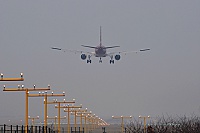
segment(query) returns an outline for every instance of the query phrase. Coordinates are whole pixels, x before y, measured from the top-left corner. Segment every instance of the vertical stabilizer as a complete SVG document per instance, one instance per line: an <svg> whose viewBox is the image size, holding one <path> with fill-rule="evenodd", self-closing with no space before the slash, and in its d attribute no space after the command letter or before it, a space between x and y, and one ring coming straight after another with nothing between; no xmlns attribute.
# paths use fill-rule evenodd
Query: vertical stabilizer
<svg viewBox="0 0 200 133"><path fill-rule="evenodd" d="M102 40L101 29L101 25L100 27L100 46L102 46Z"/></svg>

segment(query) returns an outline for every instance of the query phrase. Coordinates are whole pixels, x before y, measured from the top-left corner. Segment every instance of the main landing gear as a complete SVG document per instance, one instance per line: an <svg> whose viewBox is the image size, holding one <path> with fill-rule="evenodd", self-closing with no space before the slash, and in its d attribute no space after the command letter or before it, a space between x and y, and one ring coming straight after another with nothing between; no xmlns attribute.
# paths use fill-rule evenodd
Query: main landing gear
<svg viewBox="0 0 200 133"><path fill-rule="evenodd" d="M114 64L114 60L112 58L110 61L110 64Z"/></svg>
<svg viewBox="0 0 200 133"><path fill-rule="evenodd" d="M87 63L91 63L91 58L90 60L91 56L92 55L88 55L88 58Z"/></svg>
<svg viewBox="0 0 200 133"><path fill-rule="evenodd" d="M110 64L114 64L113 55L109 57L112 58L110 60Z"/></svg>
<svg viewBox="0 0 200 133"><path fill-rule="evenodd" d="M87 60L87 63L91 63L91 60Z"/></svg>

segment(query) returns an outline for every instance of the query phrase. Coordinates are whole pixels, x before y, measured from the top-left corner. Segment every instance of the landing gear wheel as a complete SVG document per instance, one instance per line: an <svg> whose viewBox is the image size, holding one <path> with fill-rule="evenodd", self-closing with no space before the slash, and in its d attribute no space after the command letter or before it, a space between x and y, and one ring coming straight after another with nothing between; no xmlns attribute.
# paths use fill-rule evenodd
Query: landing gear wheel
<svg viewBox="0 0 200 133"><path fill-rule="evenodd" d="M87 60L87 63L91 63L91 60Z"/></svg>
<svg viewBox="0 0 200 133"><path fill-rule="evenodd" d="M102 60L100 56L99 64L100 63L102 63Z"/></svg>
<svg viewBox="0 0 200 133"><path fill-rule="evenodd" d="M114 60L110 60L110 64L114 64Z"/></svg>

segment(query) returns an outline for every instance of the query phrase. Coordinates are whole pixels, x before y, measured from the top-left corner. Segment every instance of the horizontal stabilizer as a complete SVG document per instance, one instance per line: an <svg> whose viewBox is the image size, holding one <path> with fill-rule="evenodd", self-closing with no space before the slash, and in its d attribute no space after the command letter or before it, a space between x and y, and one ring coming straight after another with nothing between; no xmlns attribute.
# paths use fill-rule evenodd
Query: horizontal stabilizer
<svg viewBox="0 0 200 133"><path fill-rule="evenodd" d="M82 45L80 46L91 48L95 48L97 47L91 46Z"/></svg>
<svg viewBox="0 0 200 133"><path fill-rule="evenodd" d="M142 49L139 51L143 52L141 51L147 51L151 49Z"/></svg>
<svg viewBox="0 0 200 133"><path fill-rule="evenodd" d="M61 50L63 50L61 48L53 47L50 49Z"/></svg>
<svg viewBox="0 0 200 133"><path fill-rule="evenodd" d="M119 46L111 46L109 47L105 47L106 49L111 48L121 47Z"/></svg>

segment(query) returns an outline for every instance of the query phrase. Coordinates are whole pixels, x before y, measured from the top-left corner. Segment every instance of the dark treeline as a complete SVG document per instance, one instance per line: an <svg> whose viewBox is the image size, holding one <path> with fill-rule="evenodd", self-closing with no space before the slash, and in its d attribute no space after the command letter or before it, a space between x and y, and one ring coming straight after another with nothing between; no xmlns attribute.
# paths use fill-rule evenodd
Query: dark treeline
<svg viewBox="0 0 200 133"><path fill-rule="evenodd" d="M144 126L142 122L135 119L127 124L126 127L126 132L129 133L166 133L200 133L200 117L194 116L188 117L184 116L170 117L171 116L166 117L162 116L164 117L160 117L152 118L155 120L150 120L147 125L146 127L146 131L144 130Z"/></svg>

